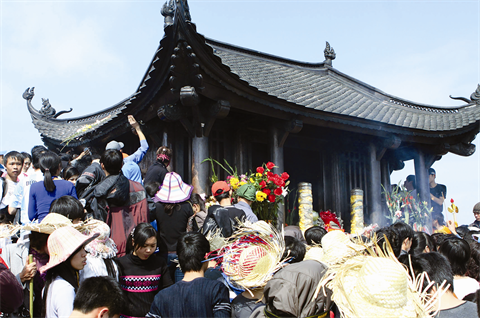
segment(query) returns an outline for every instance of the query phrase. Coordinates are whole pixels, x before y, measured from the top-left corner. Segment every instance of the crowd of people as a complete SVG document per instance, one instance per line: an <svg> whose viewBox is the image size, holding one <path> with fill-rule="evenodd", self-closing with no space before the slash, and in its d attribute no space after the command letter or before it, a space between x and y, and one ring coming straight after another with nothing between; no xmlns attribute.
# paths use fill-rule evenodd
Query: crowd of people
<svg viewBox="0 0 480 318"><path fill-rule="evenodd" d="M477 223L469 227L446 224L451 234L415 232L409 224L399 222L359 235L350 235L339 228L314 226L303 232L296 226L288 226L281 231L258 219L252 210L256 189L250 184L241 185L234 194L228 182L216 181L210 189L216 203L206 209L205 194L199 194L176 173L168 170L173 151L166 147L157 148L155 161L143 175L139 166L149 146L137 122L129 115L129 122L139 138L140 148L130 156L123 152L123 142L109 141L104 150L86 149L75 158L55 153L36 145L29 154L12 151L3 154L2 176L0 181L2 237L0 268L0 310L5 317L332 317L479 317L476 303L480 296L480 227L480 203L473 208ZM441 187L433 202L445 198L446 188Z"/></svg>

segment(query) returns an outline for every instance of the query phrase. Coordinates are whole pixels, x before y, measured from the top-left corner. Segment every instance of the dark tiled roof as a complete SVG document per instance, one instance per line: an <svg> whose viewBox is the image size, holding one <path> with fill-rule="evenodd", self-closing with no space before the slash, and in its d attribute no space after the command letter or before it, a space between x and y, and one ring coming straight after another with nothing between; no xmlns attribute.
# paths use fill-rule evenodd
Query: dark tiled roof
<svg viewBox="0 0 480 318"><path fill-rule="evenodd" d="M447 131L456 130L474 123L480 119L480 106L473 103L461 107L449 108L418 104L392 96L348 76L324 64L310 64L291 61L209 40L207 42L213 49L214 54L221 58L223 64L228 66L233 74L238 75L240 79L262 92L288 102L323 112L353 117L401 127L429 131Z"/></svg>

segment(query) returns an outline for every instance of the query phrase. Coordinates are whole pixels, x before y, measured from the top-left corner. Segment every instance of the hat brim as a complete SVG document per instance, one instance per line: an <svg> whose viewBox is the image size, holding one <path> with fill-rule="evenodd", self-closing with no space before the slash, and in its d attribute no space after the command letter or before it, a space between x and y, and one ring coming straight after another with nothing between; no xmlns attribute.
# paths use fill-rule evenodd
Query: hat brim
<svg viewBox="0 0 480 318"><path fill-rule="evenodd" d="M42 274L46 271L66 261L70 256L74 254L75 251L81 247L86 245L92 241L100 235L99 233L95 233L87 239L82 242L82 243L77 245L73 251L65 253L61 258L53 258L55 259L50 258L49 262L45 265L39 269L40 273Z"/></svg>
<svg viewBox="0 0 480 318"><path fill-rule="evenodd" d="M193 187L194 186L185 184L186 188L187 188L185 192L181 190L176 192L172 195L171 196L172 192L166 192L170 195L168 196L167 196L164 191L163 193L161 187L160 189L155 196L158 200L159 202L166 203L180 203L185 201L189 199L193 191Z"/></svg>

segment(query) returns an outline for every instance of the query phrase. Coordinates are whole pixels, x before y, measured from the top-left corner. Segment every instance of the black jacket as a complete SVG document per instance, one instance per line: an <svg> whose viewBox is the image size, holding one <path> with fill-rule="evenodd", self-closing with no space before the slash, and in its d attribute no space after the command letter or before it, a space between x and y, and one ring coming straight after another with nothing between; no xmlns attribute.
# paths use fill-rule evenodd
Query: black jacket
<svg viewBox="0 0 480 318"><path fill-rule="evenodd" d="M162 162L156 161L148 168L145 176L144 183L145 185L149 183L157 181L158 182L162 185L166 174L168 173L168 171L166 167Z"/></svg>
<svg viewBox="0 0 480 318"><path fill-rule="evenodd" d="M102 169L98 162L94 162L84 170L79 178L77 179L76 186L77 197L80 199L87 197L92 191L93 193L94 186L100 182L105 178L105 174Z"/></svg>
<svg viewBox="0 0 480 318"><path fill-rule="evenodd" d="M121 171L119 175L110 175L101 182L95 186L93 191L87 201L90 201L90 207L94 218L105 222L107 218L108 207L119 207L129 205L130 195L130 184L128 180Z"/></svg>
<svg viewBox="0 0 480 318"><path fill-rule="evenodd" d="M206 235L210 232L214 231L220 227L222 236L226 238L231 236L238 226L240 221L245 223L246 217L245 212L232 206L230 207L214 206L209 209L208 214L204 222L202 230L203 234Z"/></svg>

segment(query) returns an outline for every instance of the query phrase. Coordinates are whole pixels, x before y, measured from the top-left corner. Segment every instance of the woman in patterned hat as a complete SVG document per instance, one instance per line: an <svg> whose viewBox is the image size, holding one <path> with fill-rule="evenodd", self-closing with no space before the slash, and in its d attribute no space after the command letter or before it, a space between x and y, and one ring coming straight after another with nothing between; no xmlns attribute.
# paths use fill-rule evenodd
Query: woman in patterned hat
<svg viewBox="0 0 480 318"><path fill-rule="evenodd" d="M189 201L193 188L194 187L183 182L181 176L174 172L166 173L164 181L155 195L154 200L156 203L154 214L161 239L165 242L168 252L168 260L167 265L169 266L172 277L176 270L176 264L171 261L177 258L176 249L178 239L182 234L186 232L189 220L194 214L191 203ZM177 272L175 281L181 280L182 276L181 272Z"/></svg>
<svg viewBox="0 0 480 318"><path fill-rule="evenodd" d="M117 260L120 272L120 286L124 293L127 300L126 312L122 313L121 317L144 317L149 311L156 294L162 289L167 287L173 284L165 261L158 253L154 254L157 248L157 233L153 227L148 223L140 223L135 228L127 240L127 254Z"/></svg>
<svg viewBox="0 0 480 318"><path fill-rule="evenodd" d="M50 257L49 262L39 269L40 273L46 272L46 281L43 295L44 305L43 311L46 318L59 317L68 317L73 310L73 303L76 292L79 286L79 272L86 264L86 257L87 253L84 247L99 235L97 234L90 236L83 235L77 230L69 225L56 230L49 236L47 244Z"/></svg>

